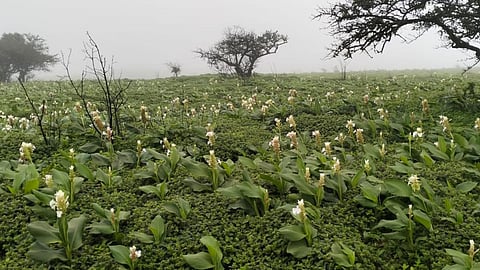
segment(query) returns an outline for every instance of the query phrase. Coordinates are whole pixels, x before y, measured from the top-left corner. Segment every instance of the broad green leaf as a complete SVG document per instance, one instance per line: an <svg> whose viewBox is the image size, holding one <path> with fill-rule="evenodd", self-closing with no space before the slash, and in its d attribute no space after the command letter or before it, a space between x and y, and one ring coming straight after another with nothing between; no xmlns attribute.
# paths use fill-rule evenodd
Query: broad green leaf
<svg viewBox="0 0 480 270"><path fill-rule="evenodd" d="M464 182L457 185L456 188L457 191L463 193L467 193L474 189L476 187L478 183L477 182L467 181L468 182Z"/></svg>
<svg viewBox="0 0 480 270"><path fill-rule="evenodd" d="M75 166L76 169L79 174L83 177L89 180L93 180L94 178L94 176L91 170L85 165L81 163L76 163Z"/></svg>
<svg viewBox="0 0 480 270"><path fill-rule="evenodd" d="M27 194L32 192L33 191L38 189L39 187L39 179L37 178L30 178L32 179L27 179L24 183L24 193Z"/></svg>
<svg viewBox="0 0 480 270"><path fill-rule="evenodd" d="M403 230L406 226L406 224L397 219L393 220L380 220L380 221L377 225L373 227L374 229L381 228L386 228L395 231Z"/></svg>
<svg viewBox="0 0 480 270"><path fill-rule="evenodd" d="M419 210L413 210L413 217L414 221L419 223L423 225L427 230L432 231L433 229L431 220L429 216L423 212Z"/></svg>
<svg viewBox="0 0 480 270"><path fill-rule="evenodd" d="M248 169L253 170L254 170L258 167L257 166L254 162L254 161L249 158L242 156L240 156L239 155L238 160L242 165Z"/></svg>
<svg viewBox="0 0 480 270"><path fill-rule="evenodd" d="M71 219L68 223L68 233L72 250L75 250L82 246L82 238L83 232L87 219L85 216L81 215L81 216Z"/></svg>
<svg viewBox="0 0 480 270"><path fill-rule="evenodd" d="M357 172L353 178L352 177L351 183L352 187L356 187L360 182L360 181L363 177L365 174L364 170L362 169L358 171Z"/></svg>
<svg viewBox="0 0 480 270"><path fill-rule="evenodd" d="M451 249L447 249L445 250L448 255L452 256L452 258L454 262L463 266L469 266L470 264L470 259L469 255L463 253L459 251Z"/></svg>
<svg viewBox="0 0 480 270"><path fill-rule="evenodd" d="M155 240L158 241L162 241L165 236L166 232L166 226L163 218L159 215L157 215L152 221L149 227L150 230L154 236Z"/></svg>
<svg viewBox="0 0 480 270"><path fill-rule="evenodd" d="M217 265L221 264L221 261L223 257L218 241L212 236L203 236L200 240L200 242L206 246L209 252L211 258L214 264Z"/></svg>
<svg viewBox="0 0 480 270"><path fill-rule="evenodd" d="M315 188L308 183L303 179L299 177L297 177L294 181L295 188L296 187L299 191L300 193L313 196L314 195L316 194L316 188Z"/></svg>
<svg viewBox="0 0 480 270"><path fill-rule="evenodd" d="M379 186L374 186L368 182L364 182L360 187L362 192L362 195L367 199L375 203L378 203L378 198L380 194L381 190Z"/></svg>
<svg viewBox="0 0 480 270"><path fill-rule="evenodd" d="M197 269L207 269L214 268L214 265L209 253L203 252L201 252L196 254L182 255L182 256L185 260L192 268Z"/></svg>
<svg viewBox="0 0 480 270"><path fill-rule="evenodd" d="M288 246L287 247L287 253L291 254L296 258L302 258L307 256L311 253L312 249L312 248L307 246L306 242L303 238L302 240L289 242Z"/></svg>
<svg viewBox="0 0 480 270"><path fill-rule="evenodd" d="M204 163L196 161L190 158L187 158L183 159L181 164L188 170L189 174L195 178L209 178L211 174L210 168Z"/></svg>
<svg viewBox="0 0 480 270"><path fill-rule="evenodd" d="M109 246L109 248L116 262L121 263L119 264L129 265L131 260L129 256L130 254L129 248L125 246L119 245L115 245L113 246Z"/></svg>
<svg viewBox="0 0 480 270"><path fill-rule="evenodd" d="M111 224L112 223L100 222L94 222L89 226L90 230L90 234L104 234L106 235L113 234L115 231Z"/></svg>
<svg viewBox="0 0 480 270"><path fill-rule="evenodd" d="M411 188L410 187L406 181L399 180L395 179L388 179L384 181L384 183L385 187L388 192L395 196L403 197L407 197L411 196L412 192Z"/></svg>
<svg viewBox="0 0 480 270"><path fill-rule="evenodd" d="M57 259L64 261L68 260L67 259L66 257L63 249L57 250L52 249L47 245L43 243L36 241L30 246L30 250L27 253L28 256L33 259L39 261L44 262L48 262Z"/></svg>
<svg viewBox="0 0 480 270"><path fill-rule="evenodd" d="M389 167L397 172L404 174L413 174L414 172L414 168L411 167L403 164L401 163L395 162L397 163L393 166L389 166Z"/></svg>
<svg viewBox="0 0 480 270"><path fill-rule="evenodd" d="M107 157L106 157L99 153L95 153L91 155L92 163L96 165L97 166L104 167L111 166L110 161L111 160Z"/></svg>
<svg viewBox="0 0 480 270"><path fill-rule="evenodd" d="M106 215L105 209L104 209L99 205L96 203L91 203L92 207L99 216L106 219L110 218Z"/></svg>
<svg viewBox="0 0 480 270"><path fill-rule="evenodd" d="M469 143L466 138L462 136L459 134L455 133L454 135L453 133L454 141L454 142L460 146L465 149L465 148L469 148Z"/></svg>
<svg viewBox="0 0 480 270"><path fill-rule="evenodd" d="M201 183L197 181L191 177L188 177L184 179L183 178L182 182L196 192L207 191L212 190L212 188L211 184L207 183Z"/></svg>
<svg viewBox="0 0 480 270"><path fill-rule="evenodd" d="M79 151L87 153L94 153L101 149L103 147L99 145L91 142L89 142L79 147Z"/></svg>
<svg viewBox="0 0 480 270"><path fill-rule="evenodd" d="M372 208L374 208L378 206L378 204L369 200L363 196L361 195L357 195L354 199L356 202L365 207Z"/></svg>
<svg viewBox="0 0 480 270"><path fill-rule="evenodd" d="M140 232L132 232L130 235L134 238L143 243L147 243L147 244L155 242L154 241L154 237L150 235Z"/></svg>
<svg viewBox="0 0 480 270"><path fill-rule="evenodd" d="M429 151L435 158L443 160L449 160L449 156L444 152L443 152L436 146L431 143L430 143L424 142L426 143L422 143L422 146L427 148Z"/></svg>
<svg viewBox="0 0 480 270"><path fill-rule="evenodd" d="M67 194L70 190L70 183L69 176L66 172L60 171L56 169L53 169L52 172L52 178L54 182L59 187L57 188L64 190Z"/></svg>
<svg viewBox="0 0 480 270"><path fill-rule="evenodd" d="M331 247L332 251L328 253L334 260L336 264L340 266L347 267L353 267L353 266L355 262L355 256L353 251L346 246L342 244L334 243Z"/></svg>
<svg viewBox="0 0 480 270"><path fill-rule="evenodd" d="M306 237L306 235L301 225L288 225L279 229L279 233L284 236L287 240L292 241L298 241Z"/></svg>
<svg viewBox="0 0 480 270"><path fill-rule="evenodd" d="M421 157L426 166L429 167L433 166L435 162L432 158L426 151L422 150L422 152L420 154Z"/></svg>
<svg viewBox="0 0 480 270"><path fill-rule="evenodd" d="M47 244L60 242L59 233L58 229L52 226L45 221L36 221L27 225L28 230L37 241Z"/></svg>

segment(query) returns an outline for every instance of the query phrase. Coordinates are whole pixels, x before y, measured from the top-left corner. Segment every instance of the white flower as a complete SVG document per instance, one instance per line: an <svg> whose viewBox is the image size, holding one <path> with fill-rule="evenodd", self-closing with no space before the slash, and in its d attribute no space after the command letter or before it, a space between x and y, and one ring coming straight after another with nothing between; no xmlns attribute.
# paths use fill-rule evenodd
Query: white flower
<svg viewBox="0 0 480 270"><path fill-rule="evenodd" d="M133 261L139 258L140 256L141 258L141 250L137 250L135 246L133 246L129 248L130 254L129 256L132 261Z"/></svg>
<svg viewBox="0 0 480 270"><path fill-rule="evenodd" d="M65 198L65 194L62 190L58 190L55 194L54 197L55 198L51 200L49 204L51 208L55 211L56 211L57 217L60 218L62 217L63 213L65 213L69 205L68 198L70 197L66 196Z"/></svg>

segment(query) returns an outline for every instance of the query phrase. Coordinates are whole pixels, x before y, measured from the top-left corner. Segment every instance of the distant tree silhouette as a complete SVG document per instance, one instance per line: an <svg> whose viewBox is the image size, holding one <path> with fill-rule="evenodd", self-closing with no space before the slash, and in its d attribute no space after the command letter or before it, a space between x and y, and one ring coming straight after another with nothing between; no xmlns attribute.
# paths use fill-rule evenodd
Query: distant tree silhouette
<svg viewBox="0 0 480 270"><path fill-rule="evenodd" d="M12 75L18 74L18 78L21 82L25 82L29 76L33 76L32 71L39 70L48 71L50 66L58 62L57 56L48 54L48 47L46 44L45 40L36 35L15 33L4 33L0 39L0 82L6 82L10 81Z"/></svg>
<svg viewBox="0 0 480 270"><path fill-rule="evenodd" d="M260 58L271 54L275 54L280 46L286 44L288 40L288 36L277 33L279 31L267 31L260 35L258 35L253 32L247 31L237 26L229 28L225 31L224 38L208 50L199 49L195 51L202 59L206 59L209 65L219 72L224 74L231 73L235 74L242 78L248 78L252 76L254 69Z"/></svg>
<svg viewBox="0 0 480 270"><path fill-rule="evenodd" d="M180 75L181 69L181 65L177 63L174 63L170 62L166 64L169 68L171 73L174 74L175 77L178 77L179 73Z"/></svg>
<svg viewBox="0 0 480 270"><path fill-rule="evenodd" d="M467 69L471 68L480 62L480 2L476 0L405 0L401 1L379 0L354 0L352 1L338 1L325 8L319 8L315 18L322 19L326 18L336 42L332 44L330 53L334 57L341 55L348 58L357 52L364 52L368 54L372 51L376 53L382 53L386 45L394 37L399 37L408 42L412 42L430 29L437 31L444 42L445 47L465 50L472 53L471 60L475 60ZM416 34L412 36L410 31L404 33L400 30L413 30Z"/></svg>

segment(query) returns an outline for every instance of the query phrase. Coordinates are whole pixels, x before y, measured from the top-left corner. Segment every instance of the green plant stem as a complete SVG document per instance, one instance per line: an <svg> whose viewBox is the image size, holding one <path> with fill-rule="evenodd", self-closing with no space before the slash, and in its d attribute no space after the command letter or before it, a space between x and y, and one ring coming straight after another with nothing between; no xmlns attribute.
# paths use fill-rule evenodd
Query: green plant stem
<svg viewBox="0 0 480 270"><path fill-rule="evenodd" d="M219 184L218 181L218 172L217 168L212 168L212 189L215 190L217 189Z"/></svg>
<svg viewBox="0 0 480 270"><path fill-rule="evenodd" d="M68 260L71 261L72 257L72 252L69 239L68 236L68 223L66 219L65 213L63 213L62 217L61 217L57 220L57 224L58 224L60 236L65 252L65 254Z"/></svg>
<svg viewBox="0 0 480 270"><path fill-rule="evenodd" d="M306 236L307 246L311 247L312 245L313 240L312 239L312 228L310 223L308 219L309 218L305 218L304 223L303 221L303 225L304 231Z"/></svg>
<svg viewBox="0 0 480 270"><path fill-rule="evenodd" d="M339 200L343 202L343 191L342 189L343 187L340 173L337 173L336 175L337 179L337 183L338 187L337 191L339 198Z"/></svg>
<svg viewBox="0 0 480 270"><path fill-rule="evenodd" d="M260 216L260 213L257 206L256 199L251 200L253 201L253 206L256 216Z"/></svg>
<svg viewBox="0 0 480 270"><path fill-rule="evenodd" d="M413 247L414 246L413 237L413 222L411 218L409 218L408 225L408 229L407 227L408 233L408 239L410 247Z"/></svg>

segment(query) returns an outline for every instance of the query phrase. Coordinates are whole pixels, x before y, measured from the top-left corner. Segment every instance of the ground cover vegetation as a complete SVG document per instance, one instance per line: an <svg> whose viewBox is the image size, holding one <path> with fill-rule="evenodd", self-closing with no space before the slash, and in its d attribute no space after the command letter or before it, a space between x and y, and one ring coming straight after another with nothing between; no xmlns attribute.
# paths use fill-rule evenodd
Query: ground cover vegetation
<svg viewBox="0 0 480 270"><path fill-rule="evenodd" d="M9 269L213 269L478 269L476 254L480 236L478 229L480 136L478 76L457 76L445 74L382 76L378 74L352 74L345 81L322 75L259 75L248 81L214 76L204 76L132 81L124 94L125 103L117 112L122 135L108 128L107 113L97 82L85 80L82 85L84 102L76 95L71 82L34 82L1 84L0 119L1 140L0 183L1 216L0 221L0 268Z"/></svg>

